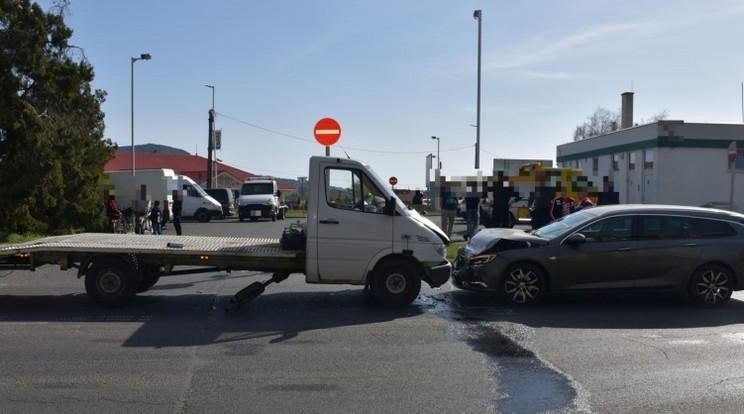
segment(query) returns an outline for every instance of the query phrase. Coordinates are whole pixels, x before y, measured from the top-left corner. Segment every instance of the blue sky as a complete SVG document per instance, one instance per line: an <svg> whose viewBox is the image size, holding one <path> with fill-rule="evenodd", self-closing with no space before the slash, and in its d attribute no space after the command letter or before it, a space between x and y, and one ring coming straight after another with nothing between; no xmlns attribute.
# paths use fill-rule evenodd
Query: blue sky
<svg viewBox="0 0 744 414"><path fill-rule="evenodd" d="M222 130L223 146L216 156L223 162L256 174L293 178L307 175L307 158L326 153L313 137L313 127L320 118L333 117L341 123L342 137L330 154L365 160L384 178L397 176L399 188L425 188L426 154L438 152L435 136L439 136L443 175L474 175L478 22L473 19L473 10L482 9L482 77L480 169L489 173L492 158L555 159L556 145L572 141L574 129L600 106L618 112L623 91L635 93L634 120L639 123L666 109L669 118L690 122L741 123L744 73L744 4L739 0L538 0L506 1L382 0L246 1L134 0L124 1L72 0L66 23L74 32L71 43L83 49L96 71L93 87L109 92L105 105L107 137L121 145L131 144L131 57L150 52L152 60L135 62L135 144L154 143L180 148L207 157L207 114L212 104L212 90L203 85L215 85L216 127ZM52 0L38 2L47 10Z"/></svg>

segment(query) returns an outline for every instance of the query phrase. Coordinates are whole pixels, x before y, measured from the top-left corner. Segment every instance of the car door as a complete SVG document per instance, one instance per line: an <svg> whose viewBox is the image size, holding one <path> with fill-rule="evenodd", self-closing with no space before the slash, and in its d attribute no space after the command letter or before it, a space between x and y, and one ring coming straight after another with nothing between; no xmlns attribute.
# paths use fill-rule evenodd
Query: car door
<svg viewBox="0 0 744 414"><path fill-rule="evenodd" d="M604 218L594 222L580 229L576 233L582 233L586 238L586 242L577 244L562 243L558 249L557 257L559 273L558 277L552 277L552 282L556 290L607 289L622 289L632 287L636 276L637 241L632 237L634 215L622 215Z"/></svg>
<svg viewBox="0 0 744 414"><path fill-rule="evenodd" d="M320 280L338 282L358 282L364 280L365 272L371 259L391 247L392 227L392 217L384 214L385 198L384 194L367 174L360 169L326 166L324 172L326 178L325 199L319 200L318 219L317 265Z"/></svg>
<svg viewBox="0 0 744 414"><path fill-rule="evenodd" d="M704 240L696 240L691 237L694 236L692 218L680 216L643 214L638 217L638 252L637 287L659 288L685 285L704 248Z"/></svg>

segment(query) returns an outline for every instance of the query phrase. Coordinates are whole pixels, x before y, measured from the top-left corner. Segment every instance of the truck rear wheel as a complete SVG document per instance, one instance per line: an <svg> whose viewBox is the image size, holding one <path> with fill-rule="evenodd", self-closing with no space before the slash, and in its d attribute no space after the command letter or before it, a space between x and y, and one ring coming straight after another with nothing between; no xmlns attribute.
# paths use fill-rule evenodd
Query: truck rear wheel
<svg viewBox="0 0 744 414"><path fill-rule="evenodd" d="M160 269L155 266L149 266L144 269L143 275L138 285L137 293L144 292L148 290L158 282L160 278Z"/></svg>
<svg viewBox="0 0 744 414"><path fill-rule="evenodd" d="M383 306L394 307L401 307L406 306L413 302L419 294L421 286L421 280L416 274L411 264L401 260L394 260L381 264L374 272L370 285L370 289L372 296L377 303Z"/></svg>
<svg viewBox="0 0 744 414"><path fill-rule="evenodd" d="M85 277L85 285L86 291L89 297L102 306L113 307L122 306L132 301L136 294L139 283L139 278L131 266L130 266L123 260L116 258L110 257L94 261L88 270Z"/></svg>

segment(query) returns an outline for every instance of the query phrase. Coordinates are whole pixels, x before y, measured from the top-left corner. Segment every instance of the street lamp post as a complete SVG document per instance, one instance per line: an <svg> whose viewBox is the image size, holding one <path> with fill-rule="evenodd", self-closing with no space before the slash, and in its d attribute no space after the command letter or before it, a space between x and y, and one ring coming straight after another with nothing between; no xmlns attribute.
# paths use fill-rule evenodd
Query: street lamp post
<svg viewBox="0 0 744 414"><path fill-rule="evenodd" d="M437 140L437 157L436 155L437 161L437 167L439 167L435 169L441 169L441 165L442 165L440 157L440 137L432 136L431 139L433 139Z"/></svg>
<svg viewBox="0 0 744 414"><path fill-rule="evenodd" d="M478 22L478 42L477 65L477 103L476 126L475 162L475 170L479 169L480 136L480 129L481 121L480 123L481 103L481 38L482 16L482 10L475 10L473 16Z"/></svg>
<svg viewBox="0 0 744 414"><path fill-rule="evenodd" d="M139 55L139 57L132 57L131 60L131 193L132 197L131 201L133 209L137 212L137 199L135 177L135 172L136 168L135 161L135 128L134 97L134 65L137 60L150 60L152 56L148 53Z"/></svg>
<svg viewBox="0 0 744 414"><path fill-rule="evenodd" d="M132 176L133 178L135 175L135 136L134 127L135 123L134 121L135 117L134 112L134 65L136 61L141 60L150 60L152 55L145 53L147 54L141 54L140 57L132 57L131 60L131 146L132 158L131 162Z"/></svg>
<svg viewBox="0 0 744 414"><path fill-rule="evenodd" d="M212 85L204 85L204 86L212 89L212 106L209 112L208 152L207 169L207 173L208 179L207 184L207 188L213 188L214 177L213 152L215 151L214 140L214 122L215 118L214 103L214 99L215 87ZM216 158L216 154L214 154L214 158Z"/></svg>

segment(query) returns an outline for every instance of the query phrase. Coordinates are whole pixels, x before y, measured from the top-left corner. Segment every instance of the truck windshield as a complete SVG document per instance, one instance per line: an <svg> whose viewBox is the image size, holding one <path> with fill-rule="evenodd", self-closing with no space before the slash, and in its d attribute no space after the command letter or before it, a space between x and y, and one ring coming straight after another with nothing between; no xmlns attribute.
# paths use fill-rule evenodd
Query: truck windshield
<svg viewBox="0 0 744 414"><path fill-rule="evenodd" d="M272 183L243 183L241 190L241 195L269 194L273 194L273 187Z"/></svg>

